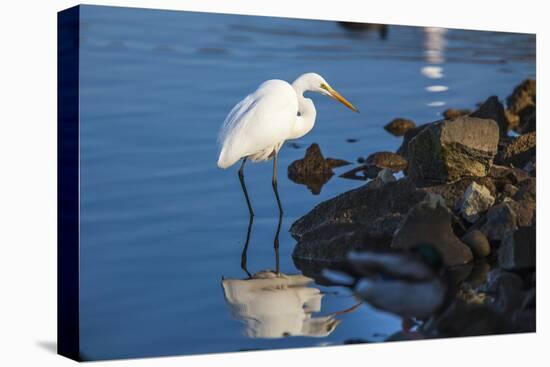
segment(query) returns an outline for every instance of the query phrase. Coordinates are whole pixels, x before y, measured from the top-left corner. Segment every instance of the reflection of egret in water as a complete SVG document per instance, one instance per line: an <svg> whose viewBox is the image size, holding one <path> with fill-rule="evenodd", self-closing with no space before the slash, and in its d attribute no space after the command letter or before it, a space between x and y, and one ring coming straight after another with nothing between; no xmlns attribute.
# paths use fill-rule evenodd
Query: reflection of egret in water
<svg viewBox="0 0 550 367"><path fill-rule="evenodd" d="M278 239L282 220L280 216L275 236L274 243L276 262L276 271L268 270L262 270L252 275L247 268L247 253L253 221L251 216L243 249L241 266L248 276L246 279L228 279L222 278L222 283L225 299L230 308L232 316L236 319L244 323L244 335L253 338L278 338L294 336L324 337L330 335L341 322L336 316L356 310L361 303L356 304L348 309L323 316L312 315L321 311L322 301L325 294L318 289L310 285L313 280L301 274L289 275L281 273L279 269L279 252Z"/></svg>
<svg viewBox="0 0 550 367"><path fill-rule="evenodd" d="M428 78L432 80L436 80L444 78L443 68L441 65L445 62L444 53L446 44L445 35L448 30L444 28L428 27L424 29L425 36L424 49L425 60L429 64L421 68L421 73ZM426 87L425 90L431 93L440 93L448 90L448 86L437 84L433 84ZM439 107L444 105L447 103L438 99L427 103L428 106L435 107Z"/></svg>

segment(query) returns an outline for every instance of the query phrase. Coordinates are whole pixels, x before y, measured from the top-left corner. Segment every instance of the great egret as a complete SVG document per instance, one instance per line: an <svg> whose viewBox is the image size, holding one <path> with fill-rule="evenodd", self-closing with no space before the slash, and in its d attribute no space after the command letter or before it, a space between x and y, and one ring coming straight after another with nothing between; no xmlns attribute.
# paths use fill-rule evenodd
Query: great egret
<svg viewBox="0 0 550 367"><path fill-rule="evenodd" d="M301 138L315 126L316 110L312 100L303 96L305 91L317 92L330 97L342 103L353 111L358 112L356 108L328 84L323 77L315 73L306 73L297 78L292 84L282 80L268 80L261 84L256 91L246 97L233 108L226 118L220 131L219 138L221 148L217 164L219 168L226 169L242 159L242 163L238 172L239 178L246 200L251 218L254 214L244 180L244 166L248 158L255 162L273 159L273 169L272 184L281 216L283 212L277 188L277 156L280 149L286 140Z"/></svg>

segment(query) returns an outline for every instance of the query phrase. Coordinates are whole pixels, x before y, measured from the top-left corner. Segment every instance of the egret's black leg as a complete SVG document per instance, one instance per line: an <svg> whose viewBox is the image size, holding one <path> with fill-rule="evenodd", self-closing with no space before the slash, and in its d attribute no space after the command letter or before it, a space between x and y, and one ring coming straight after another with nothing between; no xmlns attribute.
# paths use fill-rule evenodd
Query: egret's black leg
<svg viewBox="0 0 550 367"><path fill-rule="evenodd" d="M245 157L242 162L241 166L238 172L238 174L242 188L243 191L245 196L249 211L251 218L252 216L253 218L254 214L248 194L246 186L244 180L244 166L246 162L247 158Z"/></svg>
<svg viewBox="0 0 550 367"><path fill-rule="evenodd" d="M277 187L277 160L278 154L276 153L274 154L273 163L274 161L273 170L272 185L274 190L279 210L279 213L281 217L283 213L283 211Z"/></svg>
<svg viewBox="0 0 550 367"><path fill-rule="evenodd" d="M279 217L277 229L275 234L274 243L275 256L276 264L276 273L280 275L280 268L279 247L279 237L282 221L282 212L280 212Z"/></svg>
<svg viewBox="0 0 550 367"><path fill-rule="evenodd" d="M253 215L250 215L246 239L243 249L241 257L241 267L247 274L250 279L251 275L247 268L247 252L251 235L251 231L253 222Z"/></svg>

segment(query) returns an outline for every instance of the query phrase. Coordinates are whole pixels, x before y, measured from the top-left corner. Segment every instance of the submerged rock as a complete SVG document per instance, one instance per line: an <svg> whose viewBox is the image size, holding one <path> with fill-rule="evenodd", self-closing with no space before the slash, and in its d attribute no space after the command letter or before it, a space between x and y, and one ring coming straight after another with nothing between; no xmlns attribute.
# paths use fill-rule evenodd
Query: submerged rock
<svg viewBox="0 0 550 367"><path fill-rule="evenodd" d="M519 270L534 268L535 266L536 254L536 232L534 227L521 227L513 232L508 234L503 240L500 247L498 256L499 264L503 269L516 271Z"/></svg>
<svg viewBox="0 0 550 367"><path fill-rule="evenodd" d="M491 193L485 186L477 184L476 182L472 182L465 191L461 206L460 211L464 219L471 223L476 222L480 215L490 208L496 200L491 194Z"/></svg>
<svg viewBox="0 0 550 367"><path fill-rule="evenodd" d="M407 172L410 177L416 181L425 182L454 182L465 176L482 177L486 176L491 166L496 153L499 139L499 132L498 125L492 120L469 117L464 117L437 122L429 125L410 140L407 149L407 155L408 165Z"/></svg>
<svg viewBox="0 0 550 367"><path fill-rule="evenodd" d="M477 230L472 230L462 237L462 241L469 246L473 253L476 258L483 258L489 255L491 251L491 247L487 238L481 231Z"/></svg>
<svg viewBox="0 0 550 367"><path fill-rule="evenodd" d="M388 248L390 242L395 231L411 207L420 202L429 194L424 191L417 189L409 179L402 179L394 182L389 182L379 187L370 187L366 185L321 203L307 214L294 222L290 229L291 234L298 242L293 253L293 257L332 261L342 260L345 253L351 249L359 249Z"/></svg>
<svg viewBox="0 0 550 367"><path fill-rule="evenodd" d="M306 185L315 196L320 193L322 187L334 174L332 168L348 164L346 161L333 159L331 158L325 159L322 154L319 146L315 143L308 147L304 158L291 163L288 168L288 177L294 182Z"/></svg>
<svg viewBox="0 0 550 367"><path fill-rule="evenodd" d="M455 109L451 108L446 110L443 113L444 118L448 120L451 120L461 116L468 115L472 112L468 109Z"/></svg>
<svg viewBox="0 0 550 367"><path fill-rule="evenodd" d="M499 133L501 137L507 136L507 133L510 128L508 121L506 117L504 108L503 106L496 96L491 96L474 112L470 116L475 117L486 119L490 119L496 121L498 125L499 129Z"/></svg>
<svg viewBox="0 0 550 367"><path fill-rule="evenodd" d="M470 248L458 239L453 231L450 211L445 206L443 200L439 195L429 194L425 200L415 205L408 213L396 231L392 242L391 247L398 249L409 249L419 244L423 243L430 244L436 248L440 253L446 266L454 266L466 264L472 260L473 256Z"/></svg>
<svg viewBox="0 0 550 367"><path fill-rule="evenodd" d="M504 147L498 154L495 159L495 162L501 165L504 165L518 167L523 167L536 156L536 131L520 136Z"/></svg>
<svg viewBox="0 0 550 367"><path fill-rule="evenodd" d="M415 128L416 124L411 120L403 118L396 118L383 127L384 129L390 133L395 136L402 136L410 130Z"/></svg>

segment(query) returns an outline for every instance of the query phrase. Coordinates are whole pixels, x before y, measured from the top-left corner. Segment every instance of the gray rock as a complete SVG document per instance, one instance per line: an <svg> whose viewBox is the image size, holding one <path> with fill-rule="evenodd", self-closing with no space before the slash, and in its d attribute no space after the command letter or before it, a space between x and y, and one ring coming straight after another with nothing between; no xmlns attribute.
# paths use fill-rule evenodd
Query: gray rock
<svg viewBox="0 0 550 367"><path fill-rule="evenodd" d="M467 188L474 182L487 188L494 197L497 191L493 182L493 180L488 177L475 178L467 177L455 182L436 185L426 186L422 187L423 190L441 195L445 200L447 207L454 209L452 210L460 211L462 200Z"/></svg>
<svg viewBox="0 0 550 367"><path fill-rule="evenodd" d="M403 118L396 118L390 122L386 125L385 125L384 129L392 134L392 135L397 136L402 136L408 131L415 128L416 124L411 120Z"/></svg>
<svg viewBox="0 0 550 367"><path fill-rule="evenodd" d="M460 211L464 219L471 223L476 222L480 215L490 208L494 204L495 200L490 191L485 186L477 184L476 182L472 182L465 191L462 201Z"/></svg>
<svg viewBox="0 0 550 367"><path fill-rule="evenodd" d="M428 195L425 191L417 189L409 179L402 179L395 182L389 182L377 189L366 185L323 202L292 224L290 231L292 235L298 242L293 253L294 257L309 259L335 261L342 260L346 252L351 249L369 249L379 245L387 247L396 229L411 207L420 202Z"/></svg>
<svg viewBox="0 0 550 367"><path fill-rule="evenodd" d="M491 251L491 247L487 238L481 231L477 230L472 230L462 237L462 241L469 246L473 253L476 258L483 258L489 255Z"/></svg>
<svg viewBox="0 0 550 367"><path fill-rule="evenodd" d="M453 182L467 176L478 177L486 176L493 162L493 158L497 152L499 137L499 129L496 121L463 116L452 120L442 121L431 124L410 140L407 149L407 157L408 163L407 173L414 181L439 183L448 182Z"/></svg>
<svg viewBox="0 0 550 367"><path fill-rule="evenodd" d="M421 132L425 129L429 127L433 123L428 123L416 127L407 131L403 137L403 141L397 152L397 153L403 157L408 160L408 145L411 140Z"/></svg>
<svg viewBox="0 0 550 367"><path fill-rule="evenodd" d="M453 231L450 211L445 206L442 197L431 193L425 200L415 205L407 214L395 233L391 246L397 249L409 249L421 243L425 243L433 245L440 253L446 266L455 266L465 264L471 261L473 257L471 250L462 242L457 238Z"/></svg>
<svg viewBox="0 0 550 367"><path fill-rule="evenodd" d="M536 231L534 227L520 227L519 229L511 233L506 237L503 240L499 249L498 260L501 267L507 270L520 270L533 268L535 267L536 239Z"/></svg>
<svg viewBox="0 0 550 367"><path fill-rule="evenodd" d="M393 175L391 170L387 168L385 168L380 171L375 179L367 183L367 187L372 188L380 188L388 183L397 181L396 180L396 179Z"/></svg>
<svg viewBox="0 0 550 367"><path fill-rule="evenodd" d="M517 229L517 218L516 214L509 204L509 201L505 201L492 207L486 214L485 223L481 226L480 231L484 233L490 241L500 241L510 233Z"/></svg>

